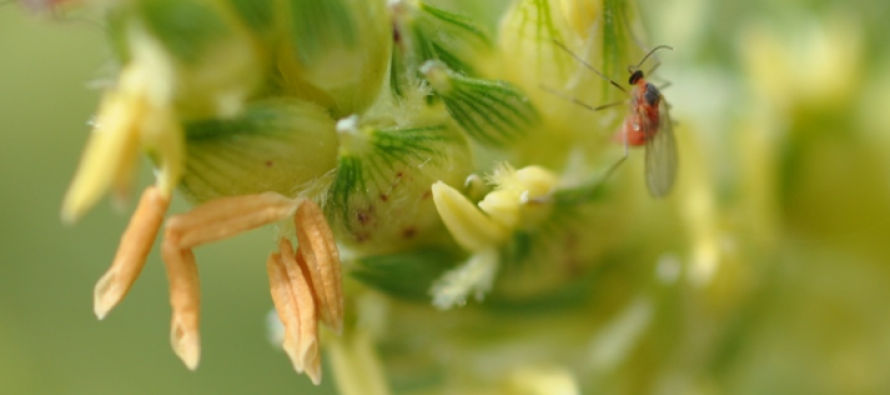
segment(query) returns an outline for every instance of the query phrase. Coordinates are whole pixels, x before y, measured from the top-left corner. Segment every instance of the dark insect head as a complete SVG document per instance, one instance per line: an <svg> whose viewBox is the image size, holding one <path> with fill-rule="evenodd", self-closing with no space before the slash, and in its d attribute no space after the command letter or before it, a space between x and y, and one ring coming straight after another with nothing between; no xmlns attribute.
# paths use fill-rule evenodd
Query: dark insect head
<svg viewBox="0 0 890 395"><path fill-rule="evenodd" d="M636 69L638 70L633 71L629 79L629 84L634 85L640 80L644 77L644 72L643 74L642 70Z"/></svg>
<svg viewBox="0 0 890 395"><path fill-rule="evenodd" d="M673 48L669 46L665 45L659 45L654 48L647 53L636 66L628 66L628 71L632 74L628 82L632 85L636 84L639 80L643 78L643 73L640 69L643 63L651 56L657 51L663 49L673 50Z"/></svg>

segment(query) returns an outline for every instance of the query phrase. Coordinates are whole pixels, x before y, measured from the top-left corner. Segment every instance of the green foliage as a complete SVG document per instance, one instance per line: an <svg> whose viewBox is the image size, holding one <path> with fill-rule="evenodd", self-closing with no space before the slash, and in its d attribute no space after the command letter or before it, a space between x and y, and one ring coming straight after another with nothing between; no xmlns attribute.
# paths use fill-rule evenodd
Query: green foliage
<svg viewBox="0 0 890 395"><path fill-rule="evenodd" d="M429 285L462 258L451 249L437 248L428 248L385 255L369 256L357 260L355 269L349 274L367 285L396 299L426 304L430 303Z"/></svg>
<svg viewBox="0 0 890 395"><path fill-rule="evenodd" d="M224 39L229 30L216 9L201 2L190 0L147 0L138 3L138 9L133 12L143 19L151 33L179 60L188 63L196 62L215 41Z"/></svg>

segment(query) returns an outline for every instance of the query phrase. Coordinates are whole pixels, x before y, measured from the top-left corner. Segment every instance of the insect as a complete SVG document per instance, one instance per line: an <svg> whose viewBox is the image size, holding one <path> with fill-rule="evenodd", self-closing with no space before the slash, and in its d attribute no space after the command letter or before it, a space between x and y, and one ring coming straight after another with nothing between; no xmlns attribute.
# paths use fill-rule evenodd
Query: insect
<svg viewBox="0 0 890 395"><path fill-rule="evenodd" d="M645 171L648 190L654 198L662 198L668 195L675 182L678 164L676 144L668 110L669 105L657 87L645 79L645 73L639 68L655 52L662 49L674 49L666 45L657 46L647 53L637 65L628 66L630 90L626 89L579 57L561 42L554 40L555 44L589 69L618 89L630 96L630 100L593 107L575 98L569 97L545 87L548 91L591 110L596 111L619 104L629 103L629 111L622 125L621 135L624 145L624 156L610 169L609 173L628 157L629 146L645 146ZM650 72L657 68L658 63Z"/></svg>

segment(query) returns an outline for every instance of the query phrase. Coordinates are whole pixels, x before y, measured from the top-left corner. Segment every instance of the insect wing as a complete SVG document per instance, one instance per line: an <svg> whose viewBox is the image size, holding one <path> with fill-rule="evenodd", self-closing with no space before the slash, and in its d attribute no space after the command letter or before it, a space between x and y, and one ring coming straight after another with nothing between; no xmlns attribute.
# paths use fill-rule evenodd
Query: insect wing
<svg viewBox="0 0 890 395"><path fill-rule="evenodd" d="M678 158L672 123L669 115L667 102L662 98L659 104L659 123L653 137L646 138L646 157L645 170L648 189L655 199L665 197L671 190L675 182L678 165Z"/></svg>

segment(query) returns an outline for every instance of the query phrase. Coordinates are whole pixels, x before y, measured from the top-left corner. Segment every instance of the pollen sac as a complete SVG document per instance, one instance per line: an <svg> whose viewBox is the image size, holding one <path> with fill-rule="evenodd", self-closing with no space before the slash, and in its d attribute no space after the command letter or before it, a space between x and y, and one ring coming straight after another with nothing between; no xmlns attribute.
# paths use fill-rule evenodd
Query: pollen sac
<svg viewBox="0 0 890 395"><path fill-rule="evenodd" d="M557 176L549 171L537 166L529 166L515 171L507 162L496 166L494 173L487 180L496 188L484 196L476 205L459 191L443 182L438 182L433 185L433 197L442 220L457 243L465 250L474 253L503 244L513 232L521 228L535 228L543 217L541 207L545 215L548 211L546 206L559 181Z"/></svg>
<svg viewBox="0 0 890 395"><path fill-rule="evenodd" d="M517 170L515 174L516 182L522 186L524 196L526 200L535 200L548 197L553 193L559 181L557 176L553 173L545 169L538 166L529 166L524 168Z"/></svg>
<svg viewBox="0 0 890 395"><path fill-rule="evenodd" d="M340 242L356 251L382 253L394 251L444 234L433 201L430 186L439 179L458 184L470 173L471 160L469 146L459 131L445 121L444 117L435 122L407 127L360 125L355 116L338 122L341 143L336 174L325 204L325 211Z"/></svg>
<svg viewBox="0 0 890 395"><path fill-rule="evenodd" d="M334 122L323 108L314 104L295 99L278 98L265 100L250 104L239 116L231 119L213 119L191 122L186 125L186 144L189 155L180 187L183 192L194 201L200 202L219 197L255 193L259 191L272 191L289 197L302 191L321 188L322 176L335 168L337 153L337 139Z"/></svg>
<svg viewBox="0 0 890 395"><path fill-rule="evenodd" d="M488 249L504 242L508 237L511 231L503 219L506 215L496 215L494 219L484 213L461 193L444 182L437 182L432 186L433 197L439 214L443 222L459 246L465 250L473 253Z"/></svg>
<svg viewBox="0 0 890 395"><path fill-rule="evenodd" d="M416 89L418 80L418 70L423 63L429 60L440 60L453 70L468 75L475 76L484 75L494 52L494 46L489 34L467 17L415 0L397 0L390 3L391 12L393 20L393 40L392 63L390 73L390 87L395 97L403 97L407 89Z"/></svg>
<svg viewBox="0 0 890 395"><path fill-rule="evenodd" d="M153 99L172 106L183 119L216 116L232 116L240 110L242 104L260 85L264 63L253 38L238 14L224 2L212 2L193 0L143 0L121 3L110 15L108 23L115 50L123 64L148 63L143 66L156 70L157 91ZM145 47L158 47L161 55L147 59L138 55L146 52Z"/></svg>
<svg viewBox="0 0 890 395"><path fill-rule="evenodd" d="M540 124L540 118L536 109L522 91L508 82L467 77L454 72L443 63L438 61L429 61L422 66L421 71L436 93L443 101L449 114L475 141L488 146L505 146L520 139Z"/></svg>
<svg viewBox="0 0 890 395"><path fill-rule="evenodd" d="M520 197L511 191L505 190L498 190L487 194L483 200L478 203L479 208L486 212L492 220L497 222L506 228L513 229L519 221L520 213L519 214Z"/></svg>
<svg viewBox="0 0 890 395"><path fill-rule="evenodd" d="M287 0L280 3L280 20L283 30L277 61L284 90L289 94L318 103L331 110L335 118L364 111L377 97L386 74L392 40L391 29L384 0Z"/></svg>

